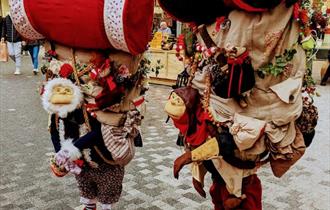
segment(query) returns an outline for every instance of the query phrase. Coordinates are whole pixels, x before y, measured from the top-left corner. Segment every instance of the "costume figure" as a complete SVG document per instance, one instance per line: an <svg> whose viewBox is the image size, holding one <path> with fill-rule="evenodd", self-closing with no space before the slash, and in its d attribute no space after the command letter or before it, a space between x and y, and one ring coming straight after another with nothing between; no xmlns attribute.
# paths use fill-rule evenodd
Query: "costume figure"
<svg viewBox="0 0 330 210"><path fill-rule="evenodd" d="M197 41L194 45L195 53L186 55L186 62L190 63L187 68L189 75L188 87L176 89L171 94L165 110L184 138L185 153L174 161L174 175L177 179L182 166L192 163L193 185L199 194L205 197L204 184L204 176L209 171L212 175L213 184L210 189L214 209L262 209L261 195L262 191L261 183L257 176L257 169L268 162L276 178L283 176L303 155L306 147L311 143L317 120L317 109L308 98L313 91L313 85L309 83L311 72L306 62L314 46L305 41L310 37L312 26L318 24L311 24L312 16L309 12L310 5L309 1L270 1L264 2L236 0L228 1L213 1L203 5L194 1L186 7L187 1L159 0L161 7L175 18L192 25ZM187 93L192 89L199 94L200 100L190 100L197 106L202 106L201 111L197 109L191 111L200 121L191 121L184 117L187 106L186 95L180 93L185 89ZM196 135L201 131L196 128L206 123L206 135ZM197 138L192 140L199 143L194 145L190 144L192 136ZM188 135L187 130L195 131Z"/></svg>
<svg viewBox="0 0 330 210"><path fill-rule="evenodd" d="M12 18L11 15L8 15L4 18L1 30L2 31L1 36L1 38L3 38L7 41L9 58L10 57L15 63L15 67L16 67L14 74L16 75L20 75L21 73L20 68L21 70L21 62L22 58L21 54L22 46L22 40L21 36L15 28L13 24Z"/></svg>
<svg viewBox="0 0 330 210"><path fill-rule="evenodd" d="M63 176L69 172L75 174L81 194L81 202L87 206L96 205L96 201L100 202L104 209L108 209L112 204L118 201L121 192L125 166L134 158L135 146L142 146L139 128L141 121L141 115L139 109L142 104L141 98L144 91L143 83L144 73L138 70L139 57L123 53L114 52L109 54L107 59L98 58L104 66L97 69L98 64L90 62L91 66L83 66L74 70L67 60L63 62L52 58L49 67L44 69L46 75L50 76L45 84L42 97L44 108L51 114L50 125L51 134L56 154L51 161L51 167L55 175ZM78 59L83 55L92 58L93 54L88 51L75 51ZM60 58L68 50L58 45L54 46L58 48L56 57ZM73 83L80 81L79 87ZM94 53L94 57L102 55ZM103 96L106 100L98 100ZM75 67L83 64L76 63ZM141 103L136 103L138 98Z"/></svg>
<svg viewBox="0 0 330 210"><path fill-rule="evenodd" d="M136 146L142 146L142 138L140 134L140 128L142 117L141 109L144 105L144 94L146 90L146 73L143 68L139 68L139 63L146 48L152 24L153 9L154 1L150 0L134 1L122 1L112 0L81 2L73 5L66 1L48 0L10 0L13 22L19 33L29 40L47 39L45 46L45 64L40 68L46 79L41 89L43 107L49 114L49 129L56 154L51 159L51 169L56 176L61 177L73 172L77 181L81 197L81 203L85 205L85 210L96 209L96 202L100 202L102 209L107 210L120 199L124 174L124 167L133 159Z"/></svg>

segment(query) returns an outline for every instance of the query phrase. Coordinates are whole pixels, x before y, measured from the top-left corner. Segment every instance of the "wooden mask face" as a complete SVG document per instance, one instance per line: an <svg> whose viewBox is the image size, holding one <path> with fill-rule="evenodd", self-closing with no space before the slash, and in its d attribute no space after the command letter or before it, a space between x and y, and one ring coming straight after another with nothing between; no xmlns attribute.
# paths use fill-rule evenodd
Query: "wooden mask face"
<svg viewBox="0 0 330 210"><path fill-rule="evenodd" d="M50 103L55 104L59 104L57 105L64 104L68 104L72 103L74 95L74 91L71 86L67 86L59 84L59 85L54 86L52 90L52 94L50 98Z"/></svg>
<svg viewBox="0 0 330 210"><path fill-rule="evenodd" d="M174 92L172 92L169 99L168 100L165 106L165 111L171 118L176 119L180 119L184 114L186 110L186 106L182 98L179 96Z"/></svg>

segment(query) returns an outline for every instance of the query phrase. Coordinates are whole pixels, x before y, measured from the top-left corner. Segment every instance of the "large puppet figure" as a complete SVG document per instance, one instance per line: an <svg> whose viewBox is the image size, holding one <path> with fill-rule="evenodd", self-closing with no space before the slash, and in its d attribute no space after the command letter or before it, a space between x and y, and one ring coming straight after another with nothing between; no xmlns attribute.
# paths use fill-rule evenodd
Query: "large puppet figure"
<svg viewBox="0 0 330 210"><path fill-rule="evenodd" d="M21 35L30 40L43 39L49 40L45 45L45 64L42 69L46 79L41 90L43 107L49 114L49 129L56 154L51 161L51 169L55 175L61 177L71 172L75 175L81 195L81 201L85 206L85 210L96 209L96 202L100 202L103 210L111 209L112 204L116 203L121 195L124 172L124 168L134 157L135 146L142 146L142 141L139 129L142 117L140 111L144 101L145 83L145 72L139 68L139 63L148 43L152 24L154 1L150 0L131 1L127 0L75 1L75 4L63 0L10 0L11 12L14 24Z"/></svg>
<svg viewBox="0 0 330 210"><path fill-rule="evenodd" d="M172 92L164 109L184 138L185 153L174 161L174 176L178 179L179 172L184 165L192 163L193 185L200 195L205 196L203 186L205 173L211 172L213 182L210 191L215 210L230 209L245 209L255 210L262 209L261 197L262 193L261 183L257 176L257 169L268 162L275 176L280 178L297 161L301 158L314 135L314 130L317 120L317 109L308 98L314 87L310 82L311 70L306 61L315 46L311 33L312 27L318 24L311 24L312 15L309 1L253 1L247 0L209 1L203 5L198 1L185 1L159 0L161 7L174 18L191 24L197 40L194 46L195 52L185 57L191 63L187 68L190 75L188 87L176 89ZM199 96L187 102L187 95L192 92L198 92Z"/></svg>

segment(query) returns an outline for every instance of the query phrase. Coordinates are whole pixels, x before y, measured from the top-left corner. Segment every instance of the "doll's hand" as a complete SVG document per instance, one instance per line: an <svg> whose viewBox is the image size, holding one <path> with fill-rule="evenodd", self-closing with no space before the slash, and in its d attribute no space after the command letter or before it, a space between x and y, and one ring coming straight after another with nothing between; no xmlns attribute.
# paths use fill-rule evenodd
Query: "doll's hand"
<svg viewBox="0 0 330 210"><path fill-rule="evenodd" d="M69 155L67 150L61 150L55 154L55 163L59 166L63 166L69 159Z"/></svg>
<svg viewBox="0 0 330 210"><path fill-rule="evenodd" d="M67 161L65 164L65 169L70 172L74 174L75 175L79 175L81 173L82 169L73 161Z"/></svg>
<svg viewBox="0 0 330 210"><path fill-rule="evenodd" d="M206 198L206 194L201 183L195 179L193 177L192 182L195 189L202 197Z"/></svg>
<svg viewBox="0 0 330 210"><path fill-rule="evenodd" d="M177 158L174 162L173 173L174 171L174 176L177 180L178 179L180 170L186 165L192 162L191 156L191 152L189 151L187 152L186 152L182 155Z"/></svg>

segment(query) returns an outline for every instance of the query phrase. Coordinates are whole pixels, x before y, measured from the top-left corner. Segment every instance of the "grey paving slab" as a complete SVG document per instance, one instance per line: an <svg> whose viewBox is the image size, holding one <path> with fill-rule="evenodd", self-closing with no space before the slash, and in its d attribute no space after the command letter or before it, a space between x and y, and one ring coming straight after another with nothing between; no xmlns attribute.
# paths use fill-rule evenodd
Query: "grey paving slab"
<svg viewBox="0 0 330 210"><path fill-rule="evenodd" d="M24 57L23 61L24 67L20 76L13 76L13 63L0 63L0 210L16 209L65 210L80 209L78 189L72 176L67 176L63 178L56 178L49 172L48 158L52 151L52 147L47 130L47 114L43 111L38 94L37 88L43 76L33 76L29 57ZM202 210L212 209L209 194L206 199L199 197L192 187L190 173L188 167L184 168L178 181L172 177L172 162L182 151L175 144L177 131L171 123L165 124L166 118L163 107L171 90L167 87L152 85L148 95L147 113L143 125L144 148L138 148L134 161L127 167L124 182L124 189L121 199L114 208L115 210L152 209L198 209ZM330 210L330 204L330 110L330 84L325 87L318 87L322 97L316 99L320 114L320 118L314 142L303 157L289 172L279 179L274 177L268 167L260 169L259 175L263 185L263 206L265 210ZM207 176L205 190L210 187L210 177Z"/></svg>

